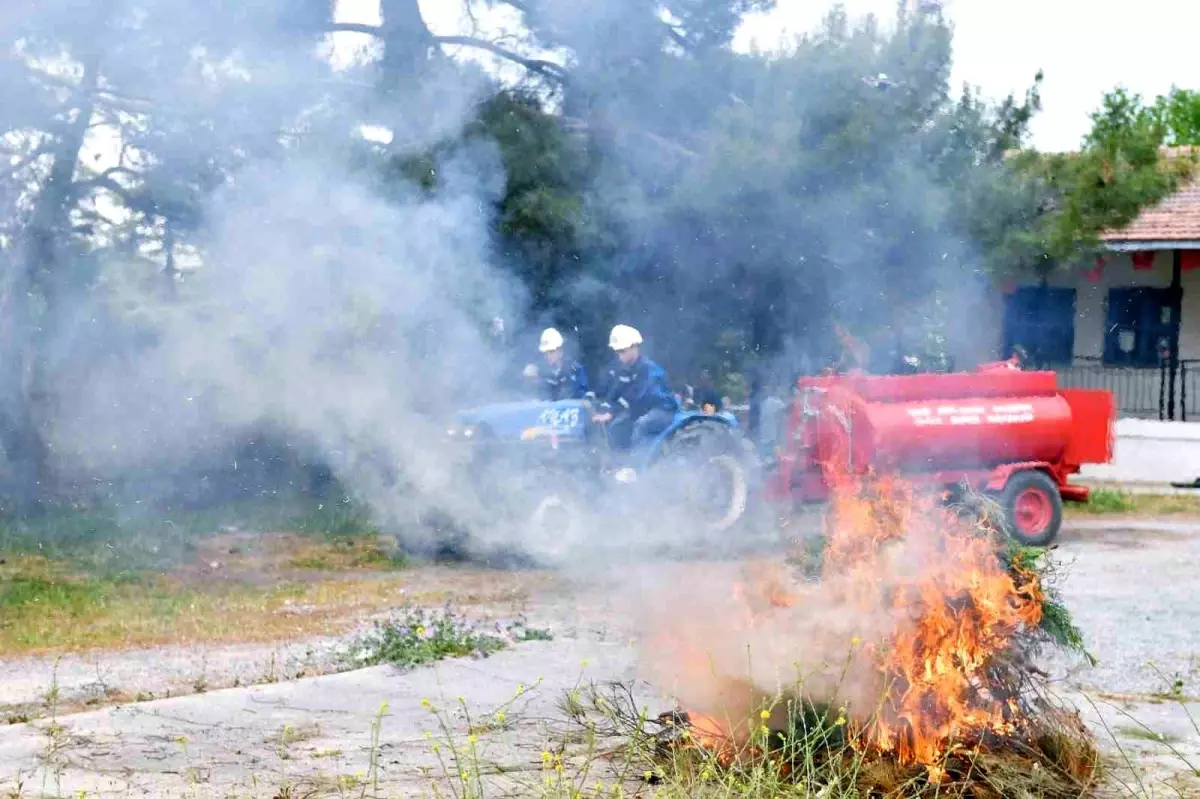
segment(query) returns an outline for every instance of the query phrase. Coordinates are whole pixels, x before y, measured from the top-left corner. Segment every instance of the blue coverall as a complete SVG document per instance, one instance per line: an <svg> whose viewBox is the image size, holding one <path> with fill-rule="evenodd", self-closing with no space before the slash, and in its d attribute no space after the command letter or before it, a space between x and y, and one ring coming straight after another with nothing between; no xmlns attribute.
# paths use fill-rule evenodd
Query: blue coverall
<svg viewBox="0 0 1200 799"><path fill-rule="evenodd" d="M611 441L618 449L629 449L633 443L657 434L668 427L679 409L678 401L668 385L665 369L645 357L640 357L628 366L617 360L608 368L608 384L602 407L614 413L614 420L610 428Z"/></svg>
<svg viewBox="0 0 1200 799"><path fill-rule="evenodd" d="M551 402L568 399L581 399L589 392L588 381L585 369L580 363L563 361L557 368L552 368L547 365L541 365L538 374L539 392L542 399Z"/></svg>

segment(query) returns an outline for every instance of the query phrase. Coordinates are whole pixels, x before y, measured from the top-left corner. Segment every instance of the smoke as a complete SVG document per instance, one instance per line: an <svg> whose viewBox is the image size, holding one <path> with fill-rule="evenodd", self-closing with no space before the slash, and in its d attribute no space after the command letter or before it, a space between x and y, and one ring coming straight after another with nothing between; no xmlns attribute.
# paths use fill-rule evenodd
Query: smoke
<svg viewBox="0 0 1200 799"><path fill-rule="evenodd" d="M56 88L52 99L89 108L96 124L82 147L81 185L97 172L125 206L150 212L130 220L102 198L80 206L91 218L94 252L59 252L66 266L45 320L43 375L54 402L42 408L57 473L65 483L93 486L114 503L170 501L204 492L201 484L212 471L243 473L242 487L276 488L257 474L270 469L238 457L248 439L273 436L301 463L324 464L382 523L413 538L431 507L446 511L465 524L482 516L455 478L457 452L443 444L446 422L454 409L503 398L507 357L488 329L495 316L519 324L529 304L522 285L498 264L493 237L494 209L505 189L505 171L494 143L460 138L481 105L500 89L478 69L440 60L381 91L377 63L332 72L302 4L155 1L113 4L67 26L72 3L25 8L10 42L20 57L57 60L105 89L95 98ZM123 244L131 223L154 240L175 237L170 261L159 248ZM387 129L386 144L362 140L358 125ZM406 172L406 159L437 151L420 174Z"/></svg>
<svg viewBox="0 0 1200 799"><path fill-rule="evenodd" d="M488 209L497 192L495 154L480 148L441 164L442 182L432 197L412 187L386 199L325 165L302 158L250 165L213 196L206 218L204 268L184 285L172 313L162 316L157 345L131 363L113 363L91 375L88 388L55 431L60 451L73 447L73 460L104 473L165 456L174 459L207 448L215 435L235 435L267 422L309 439L338 475L392 524L422 509L401 503L444 501L453 496L450 455L441 444L447 413L460 403L484 400L499 384L499 358L486 334L490 314L520 307L520 288L491 267Z"/></svg>
<svg viewBox="0 0 1200 799"><path fill-rule="evenodd" d="M890 723L921 700L912 701L932 684L939 699L968 699L966 686L981 678L982 665L998 652L1006 652L1023 630L1015 619L1034 595L1016 587L998 561L993 544L971 521L953 519L932 497L913 493L914 499L866 499L848 484L836 510L826 518L831 542L819 580L805 580L776 560L688 568L680 574L664 573L641 588L639 606L654 609L639 616L643 662L650 680L676 696L684 706L739 726L756 717L758 709L783 697L849 710L848 716L863 724L877 714ZM933 705L918 712L935 716Z"/></svg>
<svg viewBox="0 0 1200 799"><path fill-rule="evenodd" d="M602 207L613 209L626 247L605 266L615 318L642 326L660 359L691 375L704 366L725 371L756 363L791 378L807 361L818 367L832 361L843 349L831 330L837 322L870 341L872 370L892 370L902 354L947 353L966 363L995 354L975 344L985 285L976 243L964 234L957 157L981 143L961 121L949 97L950 29L934 6L887 21L851 19L834 9L821 28L765 58L694 44L679 58L661 40L664 24L633 1L623 11L636 30L617 37L604 25L570 27L559 18L570 13L555 3L552 19L574 39L582 68L596 72L585 98L565 109L588 119L606 159L594 188ZM590 277L576 287L582 305L601 295ZM723 40L717 24L700 41Z"/></svg>
<svg viewBox="0 0 1200 799"><path fill-rule="evenodd" d="M119 246L127 220L72 219L95 226L95 251L70 257L98 277L64 284L55 295L45 349L54 404L46 409L55 461L68 481L100 483L115 496L161 497L184 490L217 465L240 472L252 467L237 455L246 436L274 430L301 462L323 463L384 522L421 544L422 521L435 509L494 544L578 554L642 550L687 540L716 550L725 542L664 509L652 490L632 491L549 542L522 528L491 524L500 514L460 480L459 451L444 444L445 421L454 409L505 398L512 343L491 336L487 326L497 315L519 329L533 305L494 239L495 206L505 189L505 169L493 143L463 144L460 135L499 86L477 68L445 59L413 58L413 69L383 74L395 59L331 71L315 32L325 0L290 4L130 0L80 16L68 2L30 5L10 31L15 52L45 60L67 56L100 74L94 117L125 147L108 179L135 208L158 202L137 225L165 240L164 212L171 211L176 260ZM655 4L632 0L585 4L544 0L523 17L533 40L566 49L571 77L561 112L587 123L595 168L585 192L585 210L608 227L563 295L588 312L579 327L590 335L617 321L636 324L648 335L647 349L681 384L715 350L735 369L759 359L821 361L828 353L830 320L923 317L928 306L906 300L949 291L943 307L972 307L959 279L970 248L947 224L951 200L930 163L928 130L938 114L911 109L943 98L949 44L940 21L917 22L892 39L834 16L825 32L770 61L725 50L737 18L688 3L688 40L680 43ZM886 70L899 87L885 92L862 79ZM10 113L22 123L37 116L42 97ZM387 130L382 143L365 142L358 128ZM114 162L110 151L100 167L80 169L82 181ZM72 93L60 85L47 93L62 104ZM19 88L0 79L6 99ZM96 217L104 203L83 204Z"/></svg>
<svg viewBox="0 0 1200 799"><path fill-rule="evenodd" d="M692 567L677 579L665 577L643 589L643 606L655 608L655 612L640 617L641 655L648 680L679 699L681 705L739 725L752 718L761 705L782 695L802 697L819 705L850 701L860 708L873 707L883 694L883 676L863 647L864 642L883 642L899 621L895 610L884 603L862 603L845 576L828 577L814 583L797 583L785 569L758 562L745 566ZM877 576L884 590L901 584L900 574L882 573ZM775 591L793 604L783 607L771 604Z"/></svg>

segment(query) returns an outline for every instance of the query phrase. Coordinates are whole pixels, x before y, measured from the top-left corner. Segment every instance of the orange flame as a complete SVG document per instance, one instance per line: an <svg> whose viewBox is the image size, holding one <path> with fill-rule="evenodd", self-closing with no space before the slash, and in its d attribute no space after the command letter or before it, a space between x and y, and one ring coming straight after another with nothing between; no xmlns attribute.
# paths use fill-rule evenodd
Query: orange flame
<svg viewBox="0 0 1200 799"><path fill-rule="evenodd" d="M690 736L693 742L713 755L720 766L727 767L733 763L736 747L732 733L728 730L727 726L714 717L699 712L689 711L688 715Z"/></svg>
<svg viewBox="0 0 1200 799"><path fill-rule="evenodd" d="M1036 574L1007 568L998 557L996 540L979 529L976 520L962 518L942 503L938 495L921 493L912 485L898 478L860 477L832 468L827 474L832 490L826 521L827 543L818 587L792 585L779 567L754 563L733 586L734 602L722 638L755 640L754 658L781 640L792 652L766 654L775 668L797 659L825 657L848 639L847 625L859 623L849 671L852 688L827 680L812 690L823 700L849 701L846 723L859 750L925 765L931 779L939 779L942 756L958 747L975 745L990 737L1019 735L1023 724L1011 686L998 685L990 669L1021 631L1040 624L1044 595ZM691 642L673 658L675 674L693 690L694 703L713 713L734 694L713 667L730 676L737 664L730 656L718 667L710 650L713 623L722 624L696 604L696 613L707 616L688 633L676 626L673 644L690 635ZM709 714L689 712L699 745L726 758L728 742L742 738ZM765 672L756 682L764 688L738 694L728 718L751 719L760 707L752 703L770 693Z"/></svg>
<svg viewBox="0 0 1200 799"><path fill-rule="evenodd" d="M861 742L870 749L897 755L901 761L934 765L952 744L979 739L988 733L1011 736L1019 725L1011 698L997 695L986 674L989 664L1010 645L1016 633L1040 624L1044 595L1034 573L1010 573L999 560L995 541L939 503L937 497L918 495L911 486L890 478L867 483L847 478L834 482L824 574L845 574L862 603L888 602L897 621L887 640L873 641L867 647L886 683L885 701L873 718L858 725ZM906 563L887 563L889 544L903 538ZM878 578L885 570L893 576L886 583Z"/></svg>

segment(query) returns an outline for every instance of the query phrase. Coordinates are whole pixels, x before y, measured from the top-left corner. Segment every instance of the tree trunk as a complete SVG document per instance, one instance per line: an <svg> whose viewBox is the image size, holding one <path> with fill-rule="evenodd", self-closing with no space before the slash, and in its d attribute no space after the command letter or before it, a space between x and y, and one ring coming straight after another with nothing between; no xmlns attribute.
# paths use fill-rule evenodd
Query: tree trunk
<svg viewBox="0 0 1200 799"><path fill-rule="evenodd" d="M48 179L37 198L29 225L22 238L19 257L13 265L5 304L0 379L0 437L12 481L11 492L19 503L32 503L54 492L49 449L45 436L46 394L41 367L39 347L45 324L35 316L35 304L39 294L45 305L40 317L52 321L56 306L52 278L60 262L62 239L69 235L69 210L75 172L93 111L92 93L97 85L98 69L94 60L85 63L75 117L60 133Z"/></svg>
<svg viewBox="0 0 1200 799"><path fill-rule="evenodd" d="M384 52L380 67L381 71L380 86L386 91L396 90L406 81L411 81L420 75L429 58L430 49L433 45L433 38L421 14L417 0L380 0L382 16L381 35L384 45Z"/></svg>

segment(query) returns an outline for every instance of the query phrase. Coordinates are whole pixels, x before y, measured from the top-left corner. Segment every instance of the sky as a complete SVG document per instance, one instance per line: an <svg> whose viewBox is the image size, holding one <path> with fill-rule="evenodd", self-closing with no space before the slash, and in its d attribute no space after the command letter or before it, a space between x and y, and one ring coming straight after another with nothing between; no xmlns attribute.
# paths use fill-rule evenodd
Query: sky
<svg viewBox="0 0 1200 799"><path fill-rule="evenodd" d="M1075 150L1090 125L1089 113L1097 108L1105 92L1120 84L1150 99L1169 91L1173 83L1185 88L1200 89L1200 61L1195 54L1195 37L1200 28L1200 4L1194 0L1141 0L1137 3L1076 0L946 0L942 4L955 29L953 81L957 87L965 82L980 87L988 97L999 98L1011 92L1023 93L1039 69L1044 70L1043 110L1032 126L1032 145L1043 151ZM743 47L756 38L768 48L781 37L813 28L831 4L818 0L778 0L775 12L747 22L736 44ZM896 0L844 0L843 4L851 15L874 13L885 19L895 15Z"/></svg>
<svg viewBox="0 0 1200 799"><path fill-rule="evenodd" d="M1167 92L1174 83L1187 88L1200 88L1200 60L1193 55L1196 31L1200 30L1200 4L1194 0L1141 0L1137 3L1075 0L944 0L943 5L955 28L953 81L956 87L969 82L994 100L1014 91L1022 95L1039 69L1044 70L1043 110L1032 126L1032 144L1043 151L1075 150L1089 126L1089 113L1097 108L1105 91L1121 85L1148 98ZM747 20L734 45L742 50L754 42L768 50L781 41L814 27L833 4L823 0L778 0L776 11ZM437 34L460 32L466 24L460 0L420 0L423 12ZM367 22L378 21L378 0L339 0L339 18ZM894 17L897 0L844 0L843 4L853 17L873 12L885 20Z"/></svg>

